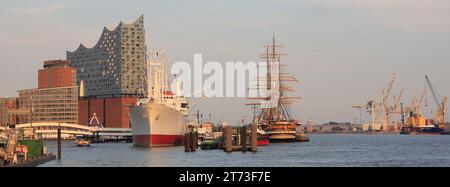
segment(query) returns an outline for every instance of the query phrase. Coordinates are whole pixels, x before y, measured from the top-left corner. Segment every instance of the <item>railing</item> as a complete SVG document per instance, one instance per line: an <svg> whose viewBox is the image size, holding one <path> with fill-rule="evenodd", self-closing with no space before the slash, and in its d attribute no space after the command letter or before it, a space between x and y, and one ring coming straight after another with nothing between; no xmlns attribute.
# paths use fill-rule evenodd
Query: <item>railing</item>
<svg viewBox="0 0 450 187"><path fill-rule="evenodd" d="M56 134L58 128L61 128L62 134L85 135L92 135L96 133L100 136L112 136L110 135L119 136L131 136L131 128L107 128L91 127L83 125L63 123L42 122L38 123L31 123L15 125L17 129L28 128L34 128L37 134Z"/></svg>

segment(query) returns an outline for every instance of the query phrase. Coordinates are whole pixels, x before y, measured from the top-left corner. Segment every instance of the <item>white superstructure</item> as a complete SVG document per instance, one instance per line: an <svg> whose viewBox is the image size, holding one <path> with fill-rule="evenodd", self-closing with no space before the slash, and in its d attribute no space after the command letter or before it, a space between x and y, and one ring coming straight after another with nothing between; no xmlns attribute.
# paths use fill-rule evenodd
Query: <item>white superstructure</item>
<svg viewBox="0 0 450 187"><path fill-rule="evenodd" d="M159 52L156 52L151 55L149 66L149 93L148 98L138 101L137 106L130 108L130 117L134 144L144 146L166 146L182 144L184 139L184 134L186 130L188 122L187 118L188 112L188 102L187 98L177 96L177 94L173 93L168 85L168 79L165 66L165 57L163 53Z"/></svg>

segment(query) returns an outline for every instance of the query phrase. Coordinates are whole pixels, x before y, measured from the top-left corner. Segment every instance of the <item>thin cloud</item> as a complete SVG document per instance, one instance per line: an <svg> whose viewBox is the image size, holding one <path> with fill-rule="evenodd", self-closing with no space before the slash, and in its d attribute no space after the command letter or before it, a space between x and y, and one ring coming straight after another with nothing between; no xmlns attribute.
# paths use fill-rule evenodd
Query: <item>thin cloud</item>
<svg viewBox="0 0 450 187"><path fill-rule="evenodd" d="M69 7L69 5L65 4L51 4L53 5L49 5L40 7L31 7L17 8L9 10L8 12L15 14L18 14L36 16L51 15L65 9Z"/></svg>
<svg viewBox="0 0 450 187"><path fill-rule="evenodd" d="M337 1L327 0L267 0L273 3L279 3L302 6L303 5L311 5L331 8L360 10L366 12L368 16L369 16L375 20L379 21L389 27L408 31L431 32L450 32L450 6L450 1L446 0L341 0Z"/></svg>

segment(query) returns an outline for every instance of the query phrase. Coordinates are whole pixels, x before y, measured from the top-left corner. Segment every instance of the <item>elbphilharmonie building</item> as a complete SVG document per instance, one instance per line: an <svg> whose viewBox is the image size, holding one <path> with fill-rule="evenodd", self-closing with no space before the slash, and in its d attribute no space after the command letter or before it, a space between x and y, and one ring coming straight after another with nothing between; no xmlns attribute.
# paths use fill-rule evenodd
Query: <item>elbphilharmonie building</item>
<svg viewBox="0 0 450 187"><path fill-rule="evenodd" d="M142 16L132 23L128 24L122 22L114 29L109 29L105 27L96 45L91 48L86 47L82 44L73 52L67 51L67 59L70 63L77 71L77 82L80 88L80 97L78 101L79 108L78 113L79 124L89 125L92 118L97 118L104 127L119 128L130 128L129 116L127 106L135 105L137 100L147 96L148 89L147 82L147 63L146 54L147 48L145 41L144 16Z"/></svg>
<svg viewBox="0 0 450 187"><path fill-rule="evenodd" d="M78 83L82 85L84 93L83 97L119 97L124 96L139 97L143 97L147 95L146 76L147 78L146 59L146 53L144 19L142 15L134 23L128 24L121 22L115 29L111 30L105 27L96 45L91 48L88 48L82 44L73 52L67 51L67 60L71 61L71 66L77 69L77 77Z"/></svg>

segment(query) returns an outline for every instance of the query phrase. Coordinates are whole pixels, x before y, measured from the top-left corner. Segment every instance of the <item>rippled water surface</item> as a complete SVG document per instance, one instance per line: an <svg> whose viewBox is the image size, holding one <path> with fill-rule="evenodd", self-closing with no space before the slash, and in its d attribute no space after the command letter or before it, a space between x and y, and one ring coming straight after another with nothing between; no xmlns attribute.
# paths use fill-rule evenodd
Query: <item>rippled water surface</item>
<svg viewBox="0 0 450 187"><path fill-rule="evenodd" d="M131 144L119 143L95 144L90 147L77 147L71 142L63 142L63 159L59 161L52 161L40 166L45 167L129 167L139 167L143 166L154 167L176 167L180 166L199 167L207 166L214 167L221 167L226 166L235 167L250 166L254 167L303 166L311 167L335 166L450 166L450 136L417 136L395 135L311 135L311 142L305 143L288 143L274 144L264 147L259 147L257 153L243 152L226 153L221 150L213 150L205 151L199 150L194 153L184 153L184 147L154 148L145 148L135 147ZM47 142L50 151L56 152L56 142Z"/></svg>

